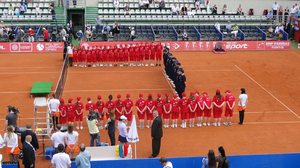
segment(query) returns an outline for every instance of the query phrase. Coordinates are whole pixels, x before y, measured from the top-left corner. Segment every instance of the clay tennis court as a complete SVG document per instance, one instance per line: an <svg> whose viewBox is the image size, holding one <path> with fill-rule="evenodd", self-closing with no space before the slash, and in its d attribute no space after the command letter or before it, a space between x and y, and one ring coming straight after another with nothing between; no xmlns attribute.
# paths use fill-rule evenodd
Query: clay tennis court
<svg viewBox="0 0 300 168"><path fill-rule="evenodd" d="M287 153L299 151L300 147L299 141L300 133L296 130L300 129L300 91L299 87L300 57L298 51L290 50L291 51L245 52L231 52L217 55L210 52L181 52L173 53L182 63L187 79L187 94L191 91L208 91L210 97L214 95L216 88L223 90L230 89L237 98L240 87L246 88L249 98L248 108L245 115L245 125L241 126L236 124L230 127L213 127L165 129L160 156L168 157L206 155L208 149L215 149L222 144L229 155L236 154ZM162 67L125 67L95 68L82 68L70 67L68 71L67 80L62 98L81 96L86 104L86 97L90 97L95 101L97 95L101 95L106 101L108 95L122 94L123 98L127 92L132 95L133 100L136 100L139 93L149 94L166 93L172 94L172 89L164 77ZM21 112L19 122L20 127L33 120L27 118L33 118L33 99L29 95L32 83L36 81L53 81L53 91L58 79L63 61L61 54L1 54L0 61L0 104L3 120L6 113L6 106L11 104L19 107ZM139 129L140 141L137 145L137 154L138 158L148 157L151 152L151 146L150 129ZM80 133L79 141L88 144L89 138L86 126ZM107 134L103 129L101 135L101 141L109 141ZM50 166L50 162L39 159L37 166L45 165ZM237 111L234 116L234 123L238 120ZM1 127L4 131L4 119Z"/></svg>

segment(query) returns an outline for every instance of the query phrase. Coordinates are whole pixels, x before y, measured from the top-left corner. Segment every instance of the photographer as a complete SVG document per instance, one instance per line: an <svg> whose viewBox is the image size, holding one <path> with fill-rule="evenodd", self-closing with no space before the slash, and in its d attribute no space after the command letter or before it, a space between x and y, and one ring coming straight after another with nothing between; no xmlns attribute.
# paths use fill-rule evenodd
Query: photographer
<svg viewBox="0 0 300 168"><path fill-rule="evenodd" d="M90 136L90 146L94 146L94 145L96 141L96 146L101 146L100 135L99 129L97 125L98 123L97 119L98 115L97 117L97 112L91 111L90 111L86 119L87 123Z"/></svg>
<svg viewBox="0 0 300 168"><path fill-rule="evenodd" d="M10 125L14 127L14 132L17 133L19 132L19 129L17 125L18 114L19 112L18 108L17 108L13 106L8 106L7 109L8 107L7 111L8 109L8 114L6 116L6 123L5 128Z"/></svg>

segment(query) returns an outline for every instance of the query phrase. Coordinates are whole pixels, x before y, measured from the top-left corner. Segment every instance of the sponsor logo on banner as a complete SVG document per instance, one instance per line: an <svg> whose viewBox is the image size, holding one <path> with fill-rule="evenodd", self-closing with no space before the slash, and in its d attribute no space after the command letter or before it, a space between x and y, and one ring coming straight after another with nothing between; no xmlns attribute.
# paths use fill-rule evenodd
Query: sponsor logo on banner
<svg viewBox="0 0 300 168"><path fill-rule="evenodd" d="M290 45L290 42L286 41L266 41L265 44L266 49L289 49Z"/></svg>
<svg viewBox="0 0 300 168"><path fill-rule="evenodd" d="M39 43L36 45L37 50L39 51L43 51L45 48L45 46L43 44Z"/></svg>
<svg viewBox="0 0 300 168"><path fill-rule="evenodd" d="M257 49L261 50L265 49L265 42L263 41L258 41L257 44Z"/></svg>
<svg viewBox="0 0 300 168"><path fill-rule="evenodd" d="M40 51L42 51L45 50L43 51L50 52L62 52L64 47L65 46L61 43L55 43L52 42L48 43L42 43L39 45L37 45L37 50L39 50L38 46L39 47L41 48L39 49L44 49Z"/></svg>
<svg viewBox="0 0 300 168"><path fill-rule="evenodd" d="M248 45L245 41L245 43L233 42L226 42L225 45L225 50L244 50L248 49Z"/></svg>
<svg viewBox="0 0 300 168"><path fill-rule="evenodd" d="M20 48L19 50L19 44L17 43L10 43L10 51L15 52L19 52Z"/></svg>
<svg viewBox="0 0 300 168"><path fill-rule="evenodd" d="M32 52L33 49L32 44L33 43L19 43L20 52Z"/></svg>
<svg viewBox="0 0 300 168"><path fill-rule="evenodd" d="M4 45L0 45L0 50L6 50L6 49Z"/></svg>

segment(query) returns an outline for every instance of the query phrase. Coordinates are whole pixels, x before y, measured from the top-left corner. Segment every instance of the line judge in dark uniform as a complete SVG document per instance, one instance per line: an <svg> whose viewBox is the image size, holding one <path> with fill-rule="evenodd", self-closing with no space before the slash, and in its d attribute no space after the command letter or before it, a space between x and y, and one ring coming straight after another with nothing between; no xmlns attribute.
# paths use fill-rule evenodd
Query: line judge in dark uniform
<svg viewBox="0 0 300 168"><path fill-rule="evenodd" d="M153 117L154 117L151 129L152 145L152 154L148 157L151 158L158 157L156 156L160 153L161 139L163 136L162 124L162 120L160 116L158 115L158 111L155 110L153 113Z"/></svg>

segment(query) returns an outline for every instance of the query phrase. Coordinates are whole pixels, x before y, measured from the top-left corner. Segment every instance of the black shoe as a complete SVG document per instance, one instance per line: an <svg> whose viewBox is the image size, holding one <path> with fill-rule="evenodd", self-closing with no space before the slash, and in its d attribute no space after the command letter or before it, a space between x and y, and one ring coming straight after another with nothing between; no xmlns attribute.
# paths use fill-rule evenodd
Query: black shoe
<svg viewBox="0 0 300 168"><path fill-rule="evenodd" d="M244 124L240 122L237 124L242 125Z"/></svg>
<svg viewBox="0 0 300 168"><path fill-rule="evenodd" d="M151 154L148 158L154 158Z"/></svg>

